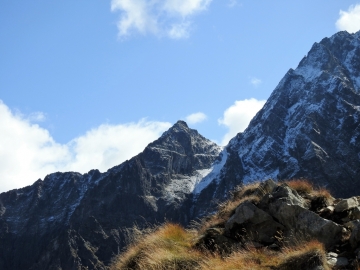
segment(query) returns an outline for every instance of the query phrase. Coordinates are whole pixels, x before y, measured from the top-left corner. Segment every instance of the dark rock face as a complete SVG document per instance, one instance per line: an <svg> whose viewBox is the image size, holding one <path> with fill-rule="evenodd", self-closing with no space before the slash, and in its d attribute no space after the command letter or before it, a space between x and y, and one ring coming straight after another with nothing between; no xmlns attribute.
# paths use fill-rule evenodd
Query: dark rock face
<svg viewBox="0 0 360 270"><path fill-rule="evenodd" d="M148 145L142 153L103 174L95 169L84 175L76 173L54 173L28 187L0 194L0 269L106 269L114 255L118 254L125 245L124 230L136 224L141 227L145 224L161 222L168 220L186 220L186 213L179 213L179 207L193 190L197 182L202 176L203 170L208 170L219 155L221 148L203 137L196 131L188 128L185 122L179 120L175 125L162 135L159 139Z"/></svg>

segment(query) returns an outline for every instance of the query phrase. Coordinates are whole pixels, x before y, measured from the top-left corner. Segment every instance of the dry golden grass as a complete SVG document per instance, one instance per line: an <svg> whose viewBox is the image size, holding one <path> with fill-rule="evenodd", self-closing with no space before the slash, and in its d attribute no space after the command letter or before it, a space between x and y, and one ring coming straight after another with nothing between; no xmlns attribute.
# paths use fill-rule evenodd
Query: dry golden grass
<svg viewBox="0 0 360 270"><path fill-rule="evenodd" d="M303 242L296 246L285 248L280 252L271 251L266 249L257 250L255 249L244 250L236 252L225 258L221 258L220 256L210 256L208 260L204 261L201 265L201 270L219 270L242 269L254 269L252 270L275 269L283 270L290 269L311 269L306 267L308 267L316 263L322 264L325 270L330 269L326 267L325 252L323 245L316 241L311 241L307 242ZM302 265L305 268L298 268Z"/></svg>
<svg viewBox="0 0 360 270"><path fill-rule="evenodd" d="M250 201L256 204L259 202L264 194L258 193L259 182L236 189L232 194L231 199L219 205L216 213L209 217L205 218L195 226L193 230L186 230L179 225L167 223L157 228L142 232L135 229L132 243L127 250L116 259L110 268L112 270L121 270L130 269L135 270L146 269L150 270L181 269L215 270L246 269L251 269L255 270L266 269L284 270L291 269L311 269L308 267L318 264L322 264L325 270L329 269L326 264L325 250L322 244L316 241L306 240L306 237L302 237L303 241L287 241L285 246L281 247L281 251L273 251L264 247L259 249L251 248L251 245L244 249L235 251L225 258L221 253L212 253L203 249L199 249L195 248L196 241L200 238L208 228L217 227L222 227L231 216L239 204L245 201ZM312 198L324 198L328 200L333 199L328 190L322 189L315 189L308 180L295 180L284 182L301 194L307 194Z"/></svg>
<svg viewBox="0 0 360 270"><path fill-rule="evenodd" d="M308 194L313 196L314 197L322 197L328 199L333 199L332 195L331 195L330 191L322 187L319 188L314 186L309 180L303 179L296 179L298 180L293 180L285 181L286 184L291 188L297 191L298 193L303 194Z"/></svg>
<svg viewBox="0 0 360 270"><path fill-rule="evenodd" d="M313 185L308 180L302 179L295 179L297 180L292 180L284 182L289 186L289 187L295 190L299 193L302 194L306 194L304 193L310 194L314 189Z"/></svg>
<svg viewBox="0 0 360 270"><path fill-rule="evenodd" d="M326 252L323 244L315 240L307 241L300 242L295 246L284 249L281 253L281 262L277 265L277 269L285 270L288 269L292 270L297 268L295 267L301 267L298 269L306 269L306 267L309 269L313 267L315 263L320 263L324 268L326 270L331 269L327 266L326 259Z"/></svg>
<svg viewBox="0 0 360 270"><path fill-rule="evenodd" d="M316 197L322 197L331 201L335 200L334 199L329 190L328 190L324 188L319 188L321 189L317 189L313 191L312 195Z"/></svg>
<svg viewBox="0 0 360 270"><path fill-rule="evenodd" d="M178 225L168 223L156 229L153 233L136 238L138 238L122 255L118 257L116 261L112 264L111 269L115 270L136 269L162 270L169 269L195 269L201 260L204 259L204 255L198 251L192 248L192 243L195 238L193 233L187 231Z"/></svg>
<svg viewBox="0 0 360 270"><path fill-rule="evenodd" d="M192 248L192 244L195 236L178 225L172 224L165 224L149 235L145 235L144 238L133 245L112 264L111 270L136 270L140 269L149 270L181 270L195 269L202 270L215 270L250 269L254 270L271 269L283 270L290 269L297 269L301 266L306 269L317 264L322 264L325 270L327 269L325 258L325 251L323 245L317 241L299 242L294 246L288 247L283 247L281 251L277 252L265 248L259 249L249 248L238 251L231 254L227 257L223 257L218 254L207 252L201 252Z"/></svg>

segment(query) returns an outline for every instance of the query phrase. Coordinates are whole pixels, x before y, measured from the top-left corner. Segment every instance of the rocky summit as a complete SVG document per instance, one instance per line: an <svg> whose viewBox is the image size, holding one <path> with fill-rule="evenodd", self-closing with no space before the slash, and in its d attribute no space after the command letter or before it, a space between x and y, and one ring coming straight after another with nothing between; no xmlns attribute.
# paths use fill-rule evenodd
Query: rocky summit
<svg viewBox="0 0 360 270"><path fill-rule="evenodd" d="M313 45L307 56L303 58L295 70L290 69L273 92L264 106L252 120L246 130L233 138L223 152L227 158L215 181L208 181L209 185L198 195L198 213L204 212L203 208L208 204L209 199L222 200L229 190L238 184L251 182L271 178L279 180L301 178L305 178L320 186L325 186L338 196L344 197L358 195L360 190L360 37L360 31L355 34L340 32Z"/></svg>
<svg viewBox="0 0 360 270"><path fill-rule="evenodd" d="M83 175L74 172L52 174L28 187L0 194L0 269L105 269L112 259L124 246L124 228L129 228L136 224L140 225L161 222L167 219L176 219L181 204L189 193L193 192L196 185L217 159L221 148L195 131L189 128L185 122L179 121L157 140L148 145L142 153L104 173L95 170Z"/></svg>
<svg viewBox="0 0 360 270"><path fill-rule="evenodd" d="M141 227L167 220L187 225L193 220L207 215L215 210L217 203L225 200L230 192L237 186L271 178L277 181L287 179L306 178L317 186L326 186L335 196L351 198L360 193L360 32L353 34L341 32L314 45L295 70L290 69L244 132L237 134L224 149L200 135L197 131L189 128L185 122L179 121L158 139L147 146L142 153L104 173L94 169L84 175L73 172L51 174L30 186L0 194L0 269L108 269L112 259L126 246L127 229L136 224ZM270 222L269 214L282 227L288 217L285 213L291 212L300 217L305 206L301 198L289 196L292 207L285 204L270 204L269 209L256 209L249 205L245 205L237 211L250 211L262 213L262 222ZM276 226L272 222L266 234L261 235L261 242L268 241ZM356 204L355 199L350 199L330 206L339 208ZM235 218L225 226L231 232L239 218ZM285 187L272 197L292 193ZM336 226L329 225L330 231L337 236L338 230Z"/></svg>

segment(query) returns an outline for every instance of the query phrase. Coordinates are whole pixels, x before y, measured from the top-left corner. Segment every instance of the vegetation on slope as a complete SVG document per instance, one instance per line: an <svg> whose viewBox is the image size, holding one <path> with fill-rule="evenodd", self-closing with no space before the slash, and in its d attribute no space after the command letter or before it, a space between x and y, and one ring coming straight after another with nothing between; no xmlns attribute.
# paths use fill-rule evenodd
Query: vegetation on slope
<svg viewBox="0 0 360 270"><path fill-rule="evenodd" d="M234 189L231 195L231 199L219 205L216 213L201 220L189 229L185 229L176 224L167 223L157 227L143 231L134 229L132 242L124 253L120 254L114 261L111 270L140 269L160 270L165 269L230 269L293 269L359 269L356 258L344 268L339 264L335 263L331 264L327 255L330 250L340 249L339 245L328 247L323 243L310 235L284 235L284 231L279 230L274 237L273 243L254 242L255 238L245 233L240 232L245 228L237 228L237 234L230 235L226 231L227 222L235 213L237 208L244 203L261 206L269 191L267 186L259 183L256 183ZM304 199L308 208L313 212L319 213L334 202L334 199L327 190L314 188L308 181L300 180L284 182L280 185L288 187ZM349 233L341 234L342 247L348 248Z"/></svg>

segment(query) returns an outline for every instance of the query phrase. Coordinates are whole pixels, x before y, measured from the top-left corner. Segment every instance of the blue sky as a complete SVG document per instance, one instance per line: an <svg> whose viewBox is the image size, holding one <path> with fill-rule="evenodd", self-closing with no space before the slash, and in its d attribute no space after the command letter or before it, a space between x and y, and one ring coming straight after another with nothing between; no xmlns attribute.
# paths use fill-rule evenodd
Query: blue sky
<svg viewBox="0 0 360 270"><path fill-rule="evenodd" d="M244 130L251 118L261 107L289 68L295 68L314 43L341 30L356 31L360 29L360 2L343 0L293 1L179 0L83 0L73 1L15 0L0 1L0 192L28 185L51 172L72 170L84 173L92 168L98 168L103 171L132 157L179 119L187 120L190 127L195 128L206 137L223 145L238 132Z"/></svg>

